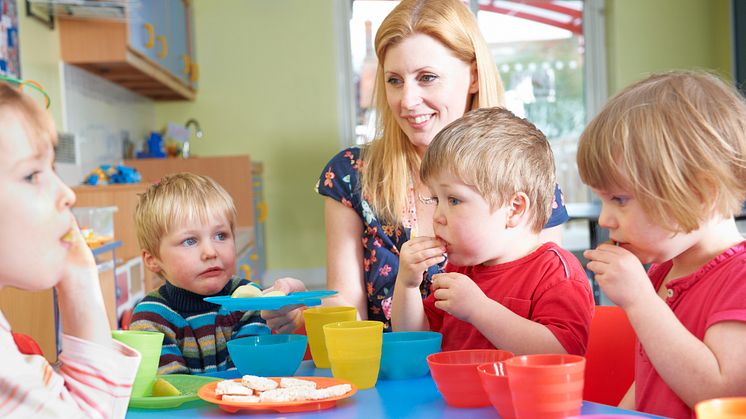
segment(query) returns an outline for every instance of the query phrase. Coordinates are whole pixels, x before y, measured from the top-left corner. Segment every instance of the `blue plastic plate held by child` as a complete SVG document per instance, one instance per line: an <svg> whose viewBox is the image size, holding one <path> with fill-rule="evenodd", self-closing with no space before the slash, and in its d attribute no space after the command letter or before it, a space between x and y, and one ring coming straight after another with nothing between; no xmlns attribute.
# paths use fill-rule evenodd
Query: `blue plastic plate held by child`
<svg viewBox="0 0 746 419"><path fill-rule="evenodd" d="M204 301L220 305L231 311L264 310L275 310L285 306L297 304L307 306L317 306L321 304L321 299L335 295L338 291L328 290L297 292L291 293L286 296L252 297L244 298L234 298L230 296L204 297Z"/></svg>

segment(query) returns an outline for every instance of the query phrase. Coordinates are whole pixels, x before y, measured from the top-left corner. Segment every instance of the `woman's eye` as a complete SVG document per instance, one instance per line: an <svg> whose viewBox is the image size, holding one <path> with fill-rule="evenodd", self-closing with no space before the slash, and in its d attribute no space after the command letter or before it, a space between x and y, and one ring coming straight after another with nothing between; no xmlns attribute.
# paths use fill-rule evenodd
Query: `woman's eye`
<svg viewBox="0 0 746 419"><path fill-rule="evenodd" d="M437 79L439 77L433 74L425 74L420 77L420 79L421 81L426 82L431 82Z"/></svg>
<svg viewBox="0 0 746 419"><path fill-rule="evenodd" d="M197 242L198 241L194 238L188 238L182 241L182 245L186 246L187 247L195 245Z"/></svg>
<svg viewBox="0 0 746 419"><path fill-rule="evenodd" d="M397 78L393 77L389 77L386 81L388 84L393 85L397 85L401 83L401 81Z"/></svg>

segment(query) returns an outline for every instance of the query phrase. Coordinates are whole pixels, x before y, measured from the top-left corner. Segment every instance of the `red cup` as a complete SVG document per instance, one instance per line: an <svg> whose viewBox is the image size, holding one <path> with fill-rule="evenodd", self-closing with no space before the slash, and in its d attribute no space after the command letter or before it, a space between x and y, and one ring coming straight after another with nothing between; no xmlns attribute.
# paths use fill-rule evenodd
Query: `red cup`
<svg viewBox="0 0 746 419"><path fill-rule="evenodd" d="M696 404L694 410L698 419L713 419L715 418L722 419L741 418L746 417L746 397L730 397L726 398L718 398L702 401Z"/></svg>
<svg viewBox="0 0 746 419"><path fill-rule="evenodd" d="M518 419L543 419L562 418L579 415L581 410L584 379L585 358L581 356L564 354L543 354L518 356L505 361L515 414Z"/></svg>
<svg viewBox="0 0 746 419"><path fill-rule="evenodd" d="M512 352L494 349L479 349L475 350L464 350L440 352L429 355L426 359L436 386L448 405L455 407L484 407L490 405L490 401L482 386L477 368L480 364L501 361L513 357Z"/></svg>
<svg viewBox="0 0 746 419"><path fill-rule="evenodd" d="M495 362L482 364L477 367L478 372L480 376L483 388L487 395L492 405L503 419L514 419L515 415L509 385L506 368L503 362Z"/></svg>

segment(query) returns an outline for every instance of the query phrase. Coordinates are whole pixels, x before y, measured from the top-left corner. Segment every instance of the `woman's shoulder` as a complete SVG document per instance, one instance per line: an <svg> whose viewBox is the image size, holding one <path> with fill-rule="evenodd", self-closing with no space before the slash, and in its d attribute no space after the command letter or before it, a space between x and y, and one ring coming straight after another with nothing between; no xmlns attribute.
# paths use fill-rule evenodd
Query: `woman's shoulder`
<svg viewBox="0 0 746 419"><path fill-rule="evenodd" d="M340 151L329 160L327 164L327 168L340 168L340 167L358 170L360 164L361 148L358 146L351 146Z"/></svg>

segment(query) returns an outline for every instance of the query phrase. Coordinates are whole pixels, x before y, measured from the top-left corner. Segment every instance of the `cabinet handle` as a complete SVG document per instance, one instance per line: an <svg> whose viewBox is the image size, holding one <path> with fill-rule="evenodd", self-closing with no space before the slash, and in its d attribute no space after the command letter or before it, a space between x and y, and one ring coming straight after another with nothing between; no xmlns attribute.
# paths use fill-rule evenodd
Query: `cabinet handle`
<svg viewBox="0 0 746 419"><path fill-rule="evenodd" d="M182 54L181 57L183 61L184 65L182 71L183 74L190 74L191 65L191 61L190 56L186 54Z"/></svg>
<svg viewBox="0 0 746 419"><path fill-rule="evenodd" d="M168 54L168 48L166 36L160 35L156 37L161 46L161 50L159 54L158 52L158 57L162 59L166 58Z"/></svg>
<svg viewBox="0 0 746 419"><path fill-rule="evenodd" d="M190 81L197 81L199 78L199 67L197 63L193 63L192 62L191 67Z"/></svg>
<svg viewBox="0 0 746 419"><path fill-rule="evenodd" d="M145 23L144 25L143 23L143 27L148 33L148 39L145 44L145 48L149 49L154 47L155 37L154 29L153 25L149 23Z"/></svg>

